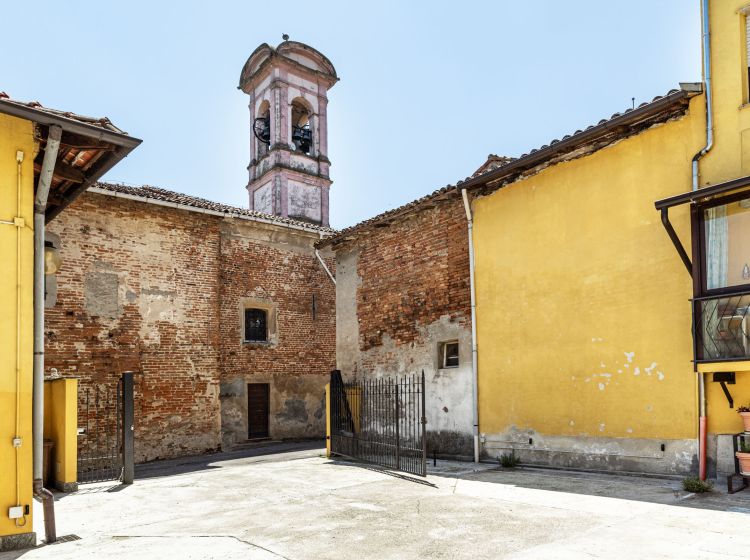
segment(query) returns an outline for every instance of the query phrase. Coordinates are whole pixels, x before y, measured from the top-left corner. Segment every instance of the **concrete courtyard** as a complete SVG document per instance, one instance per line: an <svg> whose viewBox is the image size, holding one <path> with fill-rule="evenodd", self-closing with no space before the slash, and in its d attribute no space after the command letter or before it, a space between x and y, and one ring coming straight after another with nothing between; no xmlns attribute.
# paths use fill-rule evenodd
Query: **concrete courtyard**
<svg viewBox="0 0 750 560"><path fill-rule="evenodd" d="M326 459L319 444L280 444L254 450L155 463L140 467L135 485L125 487L107 483L82 486L78 494L60 495L56 505L58 535L62 542L30 550L0 554L0 560L136 558L203 559L412 558L616 559L701 558L750 558L750 489L729 497L719 489L708 495L690 495L681 490L679 481L530 469L500 470L491 464L438 462L425 481L365 466ZM44 535L41 515L36 515L36 532Z"/></svg>

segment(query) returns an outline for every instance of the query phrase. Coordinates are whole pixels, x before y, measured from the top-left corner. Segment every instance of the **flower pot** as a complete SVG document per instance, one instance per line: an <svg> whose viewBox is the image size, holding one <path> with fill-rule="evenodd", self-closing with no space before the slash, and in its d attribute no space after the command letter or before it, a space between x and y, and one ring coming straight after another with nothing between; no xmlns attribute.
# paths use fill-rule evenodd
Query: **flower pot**
<svg viewBox="0 0 750 560"><path fill-rule="evenodd" d="M739 412L739 414L742 418L744 426L744 431L746 432L750 432L750 412Z"/></svg>
<svg viewBox="0 0 750 560"><path fill-rule="evenodd" d="M736 456L739 462L740 470L740 474L750 476L750 453L736 452Z"/></svg>

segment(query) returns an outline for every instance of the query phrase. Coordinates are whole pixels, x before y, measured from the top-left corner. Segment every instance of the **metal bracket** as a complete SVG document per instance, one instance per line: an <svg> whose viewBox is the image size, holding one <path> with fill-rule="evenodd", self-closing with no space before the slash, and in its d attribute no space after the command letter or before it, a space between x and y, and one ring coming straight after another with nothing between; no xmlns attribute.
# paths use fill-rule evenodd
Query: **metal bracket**
<svg viewBox="0 0 750 560"><path fill-rule="evenodd" d="M668 211L668 207L661 208L661 219L662 223L686 268L691 276L692 278L692 263L683 245L673 227L669 219Z"/></svg>
<svg viewBox="0 0 750 560"><path fill-rule="evenodd" d="M713 372L713 382L719 382L722 389L729 404L729 408L734 408L734 403L733 398L726 385L729 384L736 384L735 372Z"/></svg>

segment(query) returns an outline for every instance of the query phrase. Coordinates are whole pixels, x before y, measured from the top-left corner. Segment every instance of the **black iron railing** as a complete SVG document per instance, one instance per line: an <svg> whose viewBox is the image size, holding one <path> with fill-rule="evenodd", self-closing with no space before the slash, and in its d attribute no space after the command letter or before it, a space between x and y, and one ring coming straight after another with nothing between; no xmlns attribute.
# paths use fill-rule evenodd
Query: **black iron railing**
<svg viewBox="0 0 750 560"><path fill-rule="evenodd" d="M344 383L339 372L334 372L331 377L330 392L331 434L331 451L335 454L365 461L426 477L425 396L424 374L390 378L365 379Z"/></svg>
<svg viewBox="0 0 750 560"><path fill-rule="evenodd" d="M696 360L701 362L712 361L725 361L750 359L750 291L731 294L694 298L694 332L696 351Z"/></svg>

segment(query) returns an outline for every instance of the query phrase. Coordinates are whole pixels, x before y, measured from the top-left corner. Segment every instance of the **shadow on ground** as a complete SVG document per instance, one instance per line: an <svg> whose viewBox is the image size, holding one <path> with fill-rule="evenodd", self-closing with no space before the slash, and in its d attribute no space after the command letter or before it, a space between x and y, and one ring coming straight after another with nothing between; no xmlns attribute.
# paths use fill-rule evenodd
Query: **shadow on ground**
<svg viewBox="0 0 750 560"><path fill-rule="evenodd" d="M458 476L458 478L513 486L532 489L620 499L694 508L745 513L750 513L750 489L731 495L726 493L726 485L722 486L720 481L711 492L700 494L692 494L683 490L681 479L570 471L525 467L513 469L497 468Z"/></svg>

